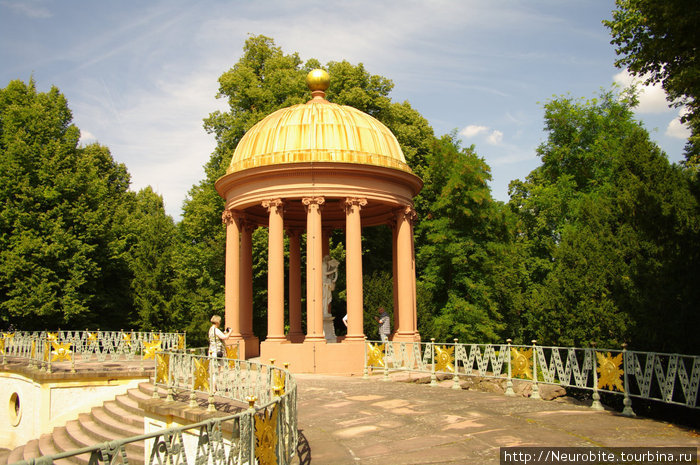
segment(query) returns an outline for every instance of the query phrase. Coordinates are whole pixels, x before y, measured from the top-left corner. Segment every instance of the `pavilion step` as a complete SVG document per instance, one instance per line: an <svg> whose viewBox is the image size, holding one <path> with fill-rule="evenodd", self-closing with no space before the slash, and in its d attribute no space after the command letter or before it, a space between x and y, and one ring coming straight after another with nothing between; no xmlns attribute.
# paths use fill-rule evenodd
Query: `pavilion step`
<svg viewBox="0 0 700 465"><path fill-rule="evenodd" d="M6 463L10 464L23 460L23 452L24 446L20 446L11 450L9 454L8 453L7 461Z"/></svg>
<svg viewBox="0 0 700 465"><path fill-rule="evenodd" d="M81 414L78 421L80 429L80 432L69 429L69 432L74 439L83 443L82 447L110 441L117 439L122 439L133 435L116 435L103 425L93 420L91 416L87 414ZM141 440L140 442L132 443L126 445L127 458L131 464L142 464L144 455L144 444ZM83 442L85 437L89 438L87 442ZM142 430L141 432L134 435L144 434Z"/></svg>
<svg viewBox="0 0 700 465"><path fill-rule="evenodd" d="M23 460L28 460L32 458L36 458L41 456L41 453L39 449L39 443L38 439L33 439L35 440L31 440L24 445L23 456Z"/></svg>
<svg viewBox="0 0 700 465"><path fill-rule="evenodd" d="M138 403L136 399L131 396L127 392L127 394L118 395L114 399L117 405L122 409L132 414L137 415L142 415L143 412Z"/></svg>
<svg viewBox="0 0 700 465"><path fill-rule="evenodd" d="M141 431L143 430L144 420L143 414L138 415L124 409L116 401L113 400L107 401L103 404L102 408L105 414L120 422L124 423L129 426L139 427Z"/></svg>
<svg viewBox="0 0 700 465"><path fill-rule="evenodd" d="M50 455L54 455L61 452L56 446L54 442L52 433L46 433L41 435L39 439L39 448L42 456Z"/></svg>
<svg viewBox="0 0 700 465"><path fill-rule="evenodd" d="M94 421L113 433L113 437L123 438L140 435L144 434L144 417L126 412L120 417L115 417L103 407L97 407L92 409L90 415Z"/></svg>
<svg viewBox="0 0 700 465"><path fill-rule="evenodd" d="M68 425L77 424L77 421L73 420L66 423L66 426L56 427L50 435L57 453L66 452L74 450L84 446L75 442L68 433ZM89 459L89 454L85 454L72 457L62 463L70 463L78 465L88 465Z"/></svg>

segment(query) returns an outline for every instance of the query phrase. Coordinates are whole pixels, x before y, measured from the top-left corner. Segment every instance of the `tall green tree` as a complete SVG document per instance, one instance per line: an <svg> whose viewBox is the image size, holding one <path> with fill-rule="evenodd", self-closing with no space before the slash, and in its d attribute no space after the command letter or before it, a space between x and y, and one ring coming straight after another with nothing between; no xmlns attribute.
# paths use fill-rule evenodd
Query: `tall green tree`
<svg viewBox="0 0 700 465"><path fill-rule="evenodd" d="M121 203L129 186L129 176L124 166L113 161L108 149L95 144L82 148L77 146L80 135L78 128L71 123L72 116L65 98L55 87L46 93L37 92L33 79L27 84L14 80L4 89L0 90L0 306L3 323L15 323L25 329L54 328L59 325L77 328L86 326L107 328L133 321L129 287L130 279L127 257L128 250L123 239L122 225L114 221L115 213L123 210Z"/></svg>
<svg viewBox="0 0 700 465"><path fill-rule="evenodd" d="M616 8L612 13L612 20L602 21L612 34L612 44L616 46L616 52L619 56L615 66L626 67L633 75L645 77L648 84L660 83L668 95L668 99L675 106L687 105L689 112L681 119L690 124L691 136L686 147L686 157L689 164L697 167L700 155L700 62L698 58L698 47L700 43L700 7L695 0L616 0Z"/></svg>
<svg viewBox="0 0 700 465"><path fill-rule="evenodd" d="M522 256L528 274L523 315L526 335L546 344L587 345L592 341L614 347L629 341L637 349L698 351L690 330L699 322L695 310L699 295L692 276L697 272L698 206L689 173L669 162L665 155L649 138L648 132L634 119L632 112L637 99L630 93L619 94L610 91L591 101L576 101L568 97L556 98L545 105L545 126L549 138L537 149L543 163L524 180L511 183L511 207L520 219L518 241L525 252Z"/></svg>
<svg viewBox="0 0 700 465"><path fill-rule="evenodd" d="M431 297L422 304L431 306L429 314L435 316L432 322L423 322L431 337L441 340L450 340L455 337L465 342L501 340L505 330L504 313L500 300L493 292L493 272L502 250L495 246L508 241L509 234L501 207L492 199L488 183L491 178L490 170L484 160L476 155L473 147L461 148L454 136L446 136L435 141L424 174L425 186L420 199L419 215L421 219L416 226L416 258L419 275L418 287Z"/></svg>

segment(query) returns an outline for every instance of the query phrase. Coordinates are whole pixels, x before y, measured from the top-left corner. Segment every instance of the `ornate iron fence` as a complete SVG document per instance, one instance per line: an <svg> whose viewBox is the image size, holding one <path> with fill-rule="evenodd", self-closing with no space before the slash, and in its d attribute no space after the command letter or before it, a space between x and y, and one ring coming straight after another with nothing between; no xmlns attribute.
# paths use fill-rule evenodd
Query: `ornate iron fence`
<svg viewBox="0 0 700 465"><path fill-rule="evenodd" d="M533 341L531 346L513 345L509 339L505 344L461 344L455 339L453 343L436 343L433 338L430 342L391 342L384 344L377 341L367 341L365 347L365 378L372 371L383 370L385 380L389 380L388 374L393 371L406 371L431 373L431 385L437 385L437 374L453 375L453 388L459 389L459 376L478 376L506 380L506 395L514 395L513 380L518 379L532 383L531 397L539 398L539 384L553 384L592 391L593 409L601 409L600 392L623 395L624 415L634 415L631 405L631 396L699 409L698 395L700 380L700 356L630 351L623 345L622 349L604 349L542 346Z"/></svg>
<svg viewBox="0 0 700 465"><path fill-rule="evenodd" d="M9 357L26 360L28 365L51 373L54 363L67 362L71 364L71 369L75 370L75 363L95 361L100 362L109 361L134 361L151 359L158 350L183 350L186 345L186 333L166 333L123 331L59 331L52 332L48 331L35 332L17 331L0 333L0 357L3 365Z"/></svg>
<svg viewBox="0 0 700 465"><path fill-rule="evenodd" d="M123 439L119 439L87 447L16 463L23 465L51 464L58 460L85 455L90 464L128 464L127 447L136 443L144 442L144 462L149 465L176 464L289 465L295 454L298 440L297 417L297 389L295 380L287 368L238 360L234 358L212 358L199 355L195 349L192 354L182 351L158 351L154 353L155 366L154 397L159 397L158 387L167 391L165 402L172 401L177 394L190 393L190 406L197 406L197 394L209 395L208 411L215 411L213 397L217 396L244 403L239 413ZM237 345L228 350L227 356L236 355Z"/></svg>

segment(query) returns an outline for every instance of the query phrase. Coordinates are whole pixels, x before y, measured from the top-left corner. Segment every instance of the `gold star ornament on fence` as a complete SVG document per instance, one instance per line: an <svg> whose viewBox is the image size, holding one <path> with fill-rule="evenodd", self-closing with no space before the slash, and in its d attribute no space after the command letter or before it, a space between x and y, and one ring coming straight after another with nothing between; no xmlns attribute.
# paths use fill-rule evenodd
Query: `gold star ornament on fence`
<svg viewBox="0 0 700 465"><path fill-rule="evenodd" d="M533 379L532 366L532 349L520 351L514 348L511 348L511 377L520 377L529 379Z"/></svg>
<svg viewBox="0 0 700 465"><path fill-rule="evenodd" d="M624 391L624 387L622 382L622 378L624 373L621 367L623 355L622 352L615 357L612 357L610 351L606 355L596 352L596 354L598 365L597 369L598 377L598 389L605 389L606 387L611 390L617 389L619 391Z"/></svg>
<svg viewBox="0 0 700 465"><path fill-rule="evenodd" d="M194 381L193 390L197 390L201 388L201 390L205 391L209 391L209 359L195 359L194 362L195 365L194 370Z"/></svg>
<svg viewBox="0 0 700 465"><path fill-rule="evenodd" d="M367 366L371 367L374 366L384 367L384 361L383 357L384 349L384 344L377 344L367 343Z"/></svg>
<svg viewBox="0 0 700 465"><path fill-rule="evenodd" d="M166 384L168 380L169 364L169 354L161 353L155 355L156 359L156 383Z"/></svg>
<svg viewBox="0 0 700 465"><path fill-rule="evenodd" d="M51 361L70 361L72 352L70 348L70 342L62 343L52 342L53 351L51 353L52 357Z"/></svg>
<svg viewBox="0 0 700 465"><path fill-rule="evenodd" d="M143 356L143 360L150 359L154 359L156 352L161 351L161 341L157 340L149 343L147 342L143 345L145 345Z"/></svg>
<svg viewBox="0 0 700 465"><path fill-rule="evenodd" d="M236 361L238 357L238 346L232 345L227 345L226 348L226 357L228 360L228 365L231 370L235 367Z"/></svg>
<svg viewBox="0 0 700 465"><path fill-rule="evenodd" d="M255 415L255 437L256 441L255 454L259 464L264 465L277 465L276 444L277 446L277 432L278 404L275 405L268 417L267 409L263 409L260 413Z"/></svg>
<svg viewBox="0 0 700 465"><path fill-rule="evenodd" d="M446 346L438 347L440 346L435 346L435 350L436 364L435 370L438 372L447 372L454 373L454 347L447 348Z"/></svg>

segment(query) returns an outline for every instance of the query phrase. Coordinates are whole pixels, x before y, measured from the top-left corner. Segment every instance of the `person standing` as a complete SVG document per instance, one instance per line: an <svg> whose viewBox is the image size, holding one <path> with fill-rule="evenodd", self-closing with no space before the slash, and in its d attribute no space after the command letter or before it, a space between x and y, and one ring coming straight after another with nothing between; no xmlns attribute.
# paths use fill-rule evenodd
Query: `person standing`
<svg viewBox="0 0 700 465"><path fill-rule="evenodd" d="M224 356L224 341L230 337L231 333L231 329L227 327L226 332L222 332L219 328L221 321L221 317L218 315L214 315L210 320L212 324L208 332L208 337L209 347L208 351L210 357L216 357L220 358Z"/></svg>
<svg viewBox="0 0 700 465"><path fill-rule="evenodd" d="M378 330L381 341L384 343L388 342L388 337L391 331L391 327L390 318L383 307L379 307L379 317L375 316L375 320L377 321L379 326Z"/></svg>

